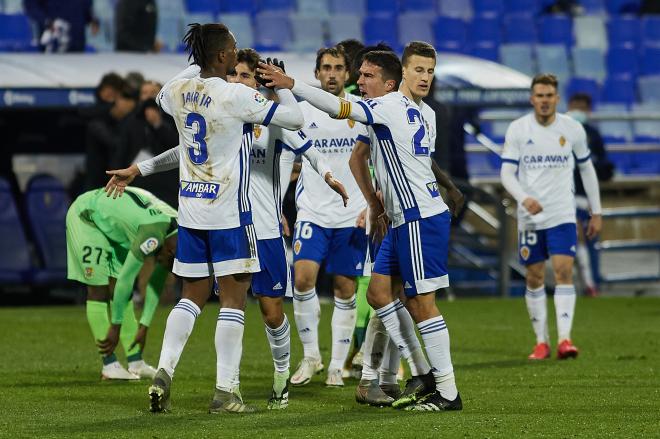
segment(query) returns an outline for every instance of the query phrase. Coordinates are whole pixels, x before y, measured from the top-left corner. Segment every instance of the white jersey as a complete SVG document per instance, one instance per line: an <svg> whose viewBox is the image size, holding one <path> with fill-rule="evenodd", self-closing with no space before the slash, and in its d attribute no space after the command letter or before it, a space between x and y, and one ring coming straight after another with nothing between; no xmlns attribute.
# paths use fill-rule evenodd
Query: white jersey
<svg viewBox="0 0 660 439"><path fill-rule="evenodd" d="M254 141L251 153L251 167L249 196L253 207L253 217L255 230L258 240L280 238L280 218L282 210L282 191L287 189L281 187L281 170L280 157L284 154L299 154L311 147L311 142L302 131L289 131L275 126L265 127L261 125L254 125Z"/></svg>
<svg viewBox="0 0 660 439"><path fill-rule="evenodd" d="M365 111L370 129L371 157L378 185L383 194L386 212L394 227L416 220L433 216L449 210L440 195L437 182L432 170L432 161L430 155L434 148L436 132L435 115L432 109L422 102L419 106L400 92L393 92L381 97L357 102Z"/></svg>
<svg viewBox="0 0 660 439"><path fill-rule="evenodd" d="M327 185L322 177L312 169L308 160L303 157L301 171L296 188L297 221L308 221L326 228L335 228L354 227L359 213L366 208L366 202L349 167L349 160L357 138L361 135L366 141L367 129L363 124L350 120L340 120L332 118L326 113L305 102L301 102L300 106L305 118L304 130L312 141L312 145L323 155L333 172L333 176L343 183L349 198L346 208L344 207L342 199Z"/></svg>
<svg viewBox="0 0 660 439"><path fill-rule="evenodd" d="M540 125L533 114L528 114L512 122L507 130L502 157L503 161L518 165L518 180L525 193L539 202L543 209L541 213L531 216L521 204L518 205L518 227L522 230L540 230L550 228L565 223L575 223L576 220L573 171L575 166L575 160L580 163L589 159L590 155L585 131L581 124L565 114L557 114L554 122L548 126Z"/></svg>
<svg viewBox="0 0 660 439"><path fill-rule="evenodd" d="M278 105L266 99L261 93L242 84L228 83L220 78L186 77L185 72L164 86L158 97L160 107L174 118L179 134L180 183L179 200L179 225L196 229L229 229L252 223L250 202L249 197L250 154L253 138L252 122L268 125Z"/></svg>

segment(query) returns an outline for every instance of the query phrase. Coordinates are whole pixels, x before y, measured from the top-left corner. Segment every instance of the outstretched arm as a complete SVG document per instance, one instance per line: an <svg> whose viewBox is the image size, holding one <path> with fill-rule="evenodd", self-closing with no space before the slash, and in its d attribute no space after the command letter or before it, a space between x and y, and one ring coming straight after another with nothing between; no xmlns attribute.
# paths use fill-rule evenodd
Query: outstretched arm
<svg viewBox="0 0 660 439"><path fill-rule="evenodd" d="M342 183L333 177L332 172L319 151L312 147L306 150L303 154L309 161L312 167L324 180L330 188L342 197L344 207L346 207L349 197Z"/></svg>
<svg viewBox="0 0 660 439"><path fill-rule="evenodd" d="M179 166L178 146L177 146L158 155L150 159L134 164L127 168L116 170L105 171L107 175L111 175L111 178L106 185L105 190L108 197L113 195L113 198L121 197L126 187L138 176L145 176L174 169Z"/></svg>

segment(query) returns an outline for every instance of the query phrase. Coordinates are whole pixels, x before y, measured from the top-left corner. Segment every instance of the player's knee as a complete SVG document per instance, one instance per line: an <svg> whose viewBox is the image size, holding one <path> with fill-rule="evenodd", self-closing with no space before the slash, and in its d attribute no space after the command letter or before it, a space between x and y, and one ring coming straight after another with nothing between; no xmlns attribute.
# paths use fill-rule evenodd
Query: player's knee
<svg viewBox="0 0 660 439"><path fill-rule="evenodd" d="M303 272L299 274L296 270L295 275L295 287L297 291L303 292L311 290L315 287L316 279L312 275Z"/></svg>
<svg viewBox="0 0 660 439"><path fill-rule="evenodd" d="M263 313L263 318L264 322L268 327L273 329L278 327L282 325L284 318L283 312L275 310L268 310Z"/></svg>
<svg viewBox="0 0 660 439"><path fill-rule="evenodd" d="M367 293L367 300L370 306L375 309L379 309L388 304L392 301L392 298L385 295L382 292L375 288L368 288Z"/></svg>
<svg viewBox="0 0 660 439"><path fill-rule="evenodd" d="M107 286L87 286L87 300L96 301L107 302L109 299L109 291Z"/></svg>
<svg viewBox="0 0 660 439"><path fill-rule="evenodd" d="M530 288L535 289L539 288L544 285L544 276L542 271L532 270L527 270L526 277L526 285Z"/></svg>
<svg viewBox="0 0 660 439"><path fill-rule="evenodd" d="M557 284L572 284L572 267L559 267L554 270L555 280Z"/></svg>

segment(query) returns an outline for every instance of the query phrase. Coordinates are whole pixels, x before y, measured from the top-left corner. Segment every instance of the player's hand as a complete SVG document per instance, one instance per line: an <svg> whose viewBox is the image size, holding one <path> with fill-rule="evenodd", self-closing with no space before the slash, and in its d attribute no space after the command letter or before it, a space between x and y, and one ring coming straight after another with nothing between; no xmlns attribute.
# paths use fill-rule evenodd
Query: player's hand
<svg viewBox="0 0 660 439"><path fill-rule="evenodd" d="M129 350L131 350L137 345L139 345L141 353L144 349L146 342L148 327L144 326L145 325L140 324L136 335L135 338L130 347Z"/></svg>
<svg viewBox="0 0 660 439"><path fill-rule="evenodd" d="M540 213L543 209L539 202L535 199L531 197L527 197L522 203L526 210L532 215L534 215Z"/></svg>
<svg viewBox="0 0 660 439"><path fill-rule="evenodd" d="M106 171L106 174L112 176L106 185L105 190L108 197L112 196L115 200L119 196L121 197L125 189L140 173L139 169L135 163L128 168L117 170Z"/></svg>
<svg viewBox="0 0 660 439"><path fill-rule="evenodd" d="M121 325L112 324L109 329L105 339L97 341L97 345L101 354L105 356L109 355L113 353L118 343Z"/></svg>
<svg viewBox="0 0 660 439"><path fill-rule="evenodd" d="M589 221L586 234L588 239L591 240L595 238L600 232L602 228L602 215L596 214L597 215L592 215Z"/></svg>
<svg viewBox="0 0 660 439"><path fill-rule="evenodd" d="M356 227L366 229L366 220L367 210L365 207L359 214L356 221Z"/></svg>
<svg viewBox="0 0 660 439"><path fill-rule="evenodd" d="M338 180L333 177L331 172L326 172L325 176L325 180L326 184L338 194L342 197L344 207L346 207L349 197L342 183Z"/></svg>
<svg viewBox="0 0 660 439"><path fill-rule="evenodd" d="M282 215L281 218L281 223L284 236L289 237L291 236L291 233L288 221L284 215Z"/></svg>
<svg viewBox="0 0 660 439"><path fill-rule="evenodd" d="M383 239L387 231L388 219L384 209L383 203L379 200L376 202L370 203L369 208L369 219L371 230L370 235L375 242L381 242Z"/></svg>
<svg viewBox="0 0 660 439"><path fill-rule="evenodd" d="M453 188L447 192L448 200L448 206L452 215L452 216L456 217L462 210L465 202L465 198L463 194L458 188Z"/></svg>
<svg viewBox="0 0 660 439"><path fill-rule="evenodd" d="M294 81L292 77L287 76L281 68L271 64L260 62L256 70L257 72L257 81L264 86L269 88L292 89L294 85Z"/></svg>

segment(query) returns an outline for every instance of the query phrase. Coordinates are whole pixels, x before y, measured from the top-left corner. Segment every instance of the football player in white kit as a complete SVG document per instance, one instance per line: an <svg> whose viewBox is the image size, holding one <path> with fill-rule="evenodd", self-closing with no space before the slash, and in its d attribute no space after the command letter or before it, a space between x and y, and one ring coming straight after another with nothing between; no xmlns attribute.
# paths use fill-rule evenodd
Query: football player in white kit
<svg viewBox="0 0 660 439"><path fill-rule="evenodd" d="M315 288L320 267L324 264L326 272L333 274L334 309L331 323L332 335L332 348L326 386L343 386L342 369L349 352L356 319L356 277L362 275L366 255L367 239L363 228L359 228L356 223L361 211L365 209L366 203L348 166L348 160L357 138L366 138L367 132L364 126L352 120L336 120L306 102L300 102L305 119L304 129L314 145L325 157L337 178L345 185L350 200L346 207L331 191L320 176L310 168L309 160L303 158L302 169L296 188L297 218L294 231L293 248L295 284L294 295L294 313L299 336L303 346L303 358L291 379L291 385L300 386L309 383L313 375L323 369L318 340L318 326L320 318L320 307ZM322 89L336 96L345 97L344 84L348 77L348 58L341 47L323 48L317 52L315 75L320 82Z"/></svg>
<svg viewBox="0 0 660 439"><path fill-rule="evenodd" d="M422 386L402 400L400 405L416 403L407 407L414 410L436 411L462 409L462 402L456 387L451 360L447 327L435 304L435 290L448 286L447 263L450 214L440 195L430 156L430 141L421 109L422 101L396 91L401 76L402 64L392 52L376 51L365 54L358 83L365 90L372 81L386 82L385 96L352 103L288 77L276 68L262 64L258 70L273 85L292 89L294 93L336 118L349 118L369 125L371 152L377 182L383 194L384 207L376 195L365 160L357 160L354 174L369 205L371 224L377 234L385 236L376 257L368 292L369 302L405 358L418 357L415 365L428 367L414 372L425 378ZM413 42L407 46L403 56L420 56L420 70L429 78L427 88L435 68L435 51L429 43ZM420 331L428 358L427 364L415 334L411 313ZM405 307L396 296L396 281L402 282L407 301ZM432 391L428 387L428 381L434 381ZM393 223L387 231L387 219Z"/></svg>
<svg viewBox="0 0 660 439"><path fill-rule="evenodd" d="M255 410L243 402L237 385L244 327L244 307L252 273L260 271L256 238L252 219L249 189L250 152L253 139L253 123L264 125L272 124L295 130L301 128L304 119L290 90L277 90L279 104L268 100L259 92L243 85L226 83L226 74L236 66L236 41L231 32L222 24L192 24L184 39L194 64L164 86L157 98L161 107L174 117L180 137L179 239L173 271L183 278L183 297L168 316L157 374L149 391L151 411L163 411L169 409L171 380L185 344L210 293L213 277L218 279L221 306L216 327L217 378L214 396L209 408L210 413L227 412L244 413ZM115 172L113 178L119 191L138 174L146 175L160 163L155 158L130 169L139 171L126 174Z"/></svg>
<svg viewBox="0 0 660 439"><path fill-rule="evenodd" d="M501 179L504 186L518 203L519 258L521 263L526 266L526 288L525 299L536 338L536 346L528 358L532 360L542 360L550 357L549 337L547 323L546 294L544 281L545 261L550 258L556 282L554 298L558 335L557 358L562 359L576 357L579 351L571 342L571 331L575 307L576 295L573 283L573 267L577 241L573 170L576 163L583 181L591 212L586 235L591 238L597 235L602 225L600 196L597 176L591 160L585 131L581 124L571 117L555 112L559 99L557 78L550 74L539 74L532 80L530 101L535 111L512 122L507 130L502 157Z"/></svg>

